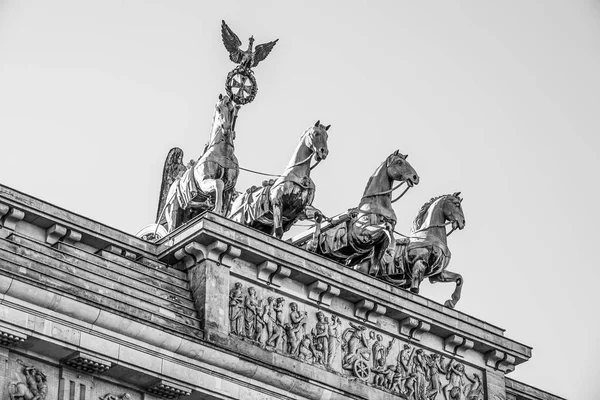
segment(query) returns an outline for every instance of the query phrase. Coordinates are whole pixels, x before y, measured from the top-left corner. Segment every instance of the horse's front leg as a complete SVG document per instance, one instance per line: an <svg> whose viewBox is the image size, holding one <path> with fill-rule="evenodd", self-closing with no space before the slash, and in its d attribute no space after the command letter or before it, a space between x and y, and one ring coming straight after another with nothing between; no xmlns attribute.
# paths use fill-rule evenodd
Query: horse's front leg
<svg viewBox="0 0 600 400"><path fill-rule="evenodd" d="M282 209L281 202L279 197L275 197L271 199L271 203L273 218L273 236L277 237L277 238L281 239L283 235L282 218Z"/></svg>
<svg viewBox="0 0 600 400"><path fill-rule="evenodd" d="M431 283L442 282L456 282L456 286L454 291L450 299L445 302L444 305L449 308L454 308L456 304L459 300L461 296L462 287L463 283L463 278L460 274L446 270L443 270L442 272L429 278Z"/></svg>
<svg viewBox="0 0 600 400"><path fill-rule="evenodd" d="M224 184L221 179L204 179L199 185L200 189L205 193L215 193L215 205L212 211L222 216L223 212L223 194Z"/></svg>

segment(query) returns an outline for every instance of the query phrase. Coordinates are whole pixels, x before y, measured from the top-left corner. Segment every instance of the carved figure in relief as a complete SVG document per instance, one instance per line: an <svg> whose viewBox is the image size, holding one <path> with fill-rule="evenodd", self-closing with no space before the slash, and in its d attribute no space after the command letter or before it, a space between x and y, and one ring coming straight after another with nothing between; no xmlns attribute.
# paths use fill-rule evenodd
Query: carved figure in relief
<svg viewBox="0 0 600 400"><path fill-rule="evenodd" d="M244 314L243 310L244 306L244 300L242 288L242 284L240 282L236 282L233 289L231 289L229 296L229 309L230 329L230 333L241 336L244 335Z"/></svg>
<svg viewBox="0 0 600 400"><path fill-rule="evenodd" d="M379 371L385 369L387 357L392 347L395 342L395 338L389 341L387 347L383 345L383 339L382 335L378 334L376 336L376 340L372 347L373 363L373 369Z"/></svg>
<svg viewBox="0 0 600 400"><path fill-rule="evenodd" d="M307 334L302 339L300 343L299 352L299 359L308 363L313 363L314 357L314 353L312 347L312 340L311 336Z"/></svg>
<svg viewBox="0 0 600 400"><path fill-rule="evenodd" d="M279 350L283 350L285 348L284 344L286 340L285 334L284 323L284 308L285 300L282 296L276 299L275 303L272 308L275 313L275 318L273 326L273 332L267 342L267 346L272 346Z"/></svg>
<svg viewBox="0 0 600 400"><path fill-rule="evenodd" d="M259 307L261 310L260 315L257 316L257 334L256 339L260 344L261 347L265 347L267 340L271 337L273 330L274 320L272 317L272 311L273 297L268 297L266 304L262 305L262 299L259 303Z"/></svg>
<svg viewBox="0 0 600 400"><path fill-rule="evenodd" d="M294 328L294 329L300 326L304 326L306 319L308 315L306 311L302 313L298 310L298 306L296 302L292 302L291 304L290 302L290 312L289 316L290 318L290 322ZM301 333L299 336L298 334L298 340L302 337Z"/></svg>
<svg viewBox="0 0 600 400"><path fill-rule="evenodd" d="M286 333L287 341L287 352L294 356L298 356L298 353L301 340L298 336L298 333L304 328L304 324L294 327L294 325L290 323L285 323L284 328Z"/></svg>
<svg viewBox="0 0 600 400"><path fill-rule="evenodd" d="M313 329L312 334L314 338L314 346L317 351L317 361L324 365L329 365L328 360L329 345L328 324L326 321L326 318L323 312L319 311L316 315L317 317L317 321L315 329Z"/></svg>
<svg viewBox="0 0 600 400"><path fill-rule="evenodd" d="M464 374L464 366L462 363L451 361L448 366L446 377L449 383L442 388L445 400L463 400L463 391L465 383L463 378Z"/></svg>
<svg viewBox="0 0 600 400"><path fill-rule="evenodd" d="M100 400L131 400L131 395L128 393L124 393L120 396L118 396L110 394L106 394L102 397L99 397Z"/></svg>
<svg viewBox="0 0 600 400"><path fill-rule="evenodd" d="M464 390L465 396L465 400L481 400L483 396L483 388L481 378L478 374L474 374L472 379L468 374L464 374L471 383L467 385Z"/></svg>
<svg viewBox="0 0 600 400"><path fill-rule="evenodd" d="M248 294L246 296L244 304L244 310L245 332L246 337L254 340L256 337L257 317L259 309L258 301L255 288L249 286L248 290Z"/></svg>
<svg viewBox="0 0 600 400"><path fill-rule="evenodd" d="M368 334L365 326L358 326L350 322L351 328L347 328L342 335L342 349L345 353L342 363L342 369L352 370L356 377L366 382L368 381L370 374L370 358L371 353L370 344L375 338L375 333L371 330Z"/></svg>
<svg viewBox="0 0 600 400"><path fill-rule="evenodd" d="M10 400L45 400L48 393L47 376L36 367L24 364L20 359L16 361L23 367L23 373L25 376L25 382L13 381L8 384L8 391Z"/></svg>
<svg viewBox="0 0 600 400"><path fill-rule="evenodd" d="M328 345L328 365L331 366L336 358L337 352L340 346L341 342L341 320L333 314L331 317L331 322L328 326L328 334L329 338Z"/></svg>
<svg viewBox="0 0 600 400"><path fill-rule="evenodd" d="M428 371L429 380L430 382L427 393L427 398L434 399L441 392L442 384L440 376L440 373L445 375L447 372L443 365L444 356L441 357L437 354L431 354L430 356L426 356L426 363Z"/></svg>
<svg viewBox="0 0 600 400"><path fill-rule="evenodd" d="M415 375L414 394L415 400L427 400L426 394L427 392L427 368L425 356L426 356L422 349L416 349L413 367L413 371Z"/></svg>

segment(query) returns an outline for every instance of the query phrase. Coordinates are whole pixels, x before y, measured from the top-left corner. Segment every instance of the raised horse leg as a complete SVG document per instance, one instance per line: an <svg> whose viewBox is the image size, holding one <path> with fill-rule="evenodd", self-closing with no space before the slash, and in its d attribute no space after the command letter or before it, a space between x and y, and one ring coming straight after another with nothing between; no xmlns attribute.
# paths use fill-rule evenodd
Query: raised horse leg
<svg viewBox="0 0 600 400"><path fill-rule="evenodd" d="M454 308L456 304L459 300L461 296L462 287L463 283L463 279L460 274L445 270L436 275L430 277L429 279L431 283L442 282L456 282L456 287L450 299L445 302L444 305L449 308Z"/></svg>

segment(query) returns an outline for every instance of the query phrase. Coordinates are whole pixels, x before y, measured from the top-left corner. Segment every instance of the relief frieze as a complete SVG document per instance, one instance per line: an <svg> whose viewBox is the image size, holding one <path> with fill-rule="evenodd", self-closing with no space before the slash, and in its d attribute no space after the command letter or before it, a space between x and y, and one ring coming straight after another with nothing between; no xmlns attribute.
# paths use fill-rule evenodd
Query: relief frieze
<svg viewBox="0 0 600 400"><path fill-rule="evenodd" d="M17 363L22 367L21 371L25 378L25 382L18 380L9 382L8 387L8 392L10 400L45 400L48 394L47 376L38 368L32 365L27 365L18 358Z"/></svg>
<svg viewBox="0 0 600 400"><path fill-rule="evenodd" d="M234 283L229 295L229 308L230 334L267 350L281 354L363 383L408 400L484 400L484 389L482 372L465 364L455 357L449 357L421 348L362 324L347 320L309 305L291 301L266 289L245 284L239 281Z"/></svg>

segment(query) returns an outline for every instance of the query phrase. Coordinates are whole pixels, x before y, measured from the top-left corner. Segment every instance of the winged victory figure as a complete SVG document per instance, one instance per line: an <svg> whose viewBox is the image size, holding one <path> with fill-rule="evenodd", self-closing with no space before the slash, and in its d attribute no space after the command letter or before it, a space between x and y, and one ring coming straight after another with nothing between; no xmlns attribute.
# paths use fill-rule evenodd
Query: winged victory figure
<svg viewBox="0 0 600 400"><path fill-rule="evenodd" d="M278 39L270 42L258 45L253 51L253 47L254 39L252 35L249 39L248 49L244 51L239 47L243 44L238 37L228 26L223 20L222 22L221 31L224 45L230 54L230 60L235 63L239 64L244 68L249 69L255 67L263 60L267 57L275 45L278 41Z"/></svg>
<svg viewBox="0 0 600 400"><path fill-rule="evenodd" d="M168 192L170 187L176 179L180 177L186 170L186 167L183 162L183 150L177 147L173 147L169 152L165 161L159 199L157 214L157 219L159 219L163 208L166 202Z"/></svg>

